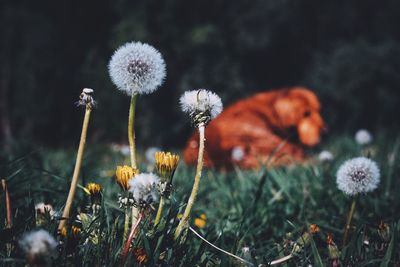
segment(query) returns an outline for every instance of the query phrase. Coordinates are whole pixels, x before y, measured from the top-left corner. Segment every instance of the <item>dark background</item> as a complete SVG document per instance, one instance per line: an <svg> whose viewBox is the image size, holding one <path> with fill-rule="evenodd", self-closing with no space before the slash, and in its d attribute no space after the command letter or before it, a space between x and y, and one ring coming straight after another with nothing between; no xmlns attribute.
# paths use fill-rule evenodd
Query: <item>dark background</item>
<svg viewBox="0 0 400 267"><path fill-rule="evenodd" d="M114 87L108 75L107 64L114 50L127 41L140 41L149 43L159 49L167 62L167 79L164 85L152 95L139 97L137 115L137 135L142 147L149 146L181 147L191 130L187 118L179 111L178 98L183 91L202 87L214 90L221 96L225 105L259 91L298 85L307 86L318 94L323 104L323 113L332 134L355 131L360 128L368 128L374 132L385 131L396 132L399 126L400 86L400 2L368 0L356 1L274 0L230 1L226 0L188 1L180 0L58 1L42 0L2 1L0 5L0 134L2 142L21 141L53 146L66 146L77 143L84 111L74 106L82 89L87 86L94 89L98 107L93 114L90 131L90 141L125 142L129 99Z"/></svg>

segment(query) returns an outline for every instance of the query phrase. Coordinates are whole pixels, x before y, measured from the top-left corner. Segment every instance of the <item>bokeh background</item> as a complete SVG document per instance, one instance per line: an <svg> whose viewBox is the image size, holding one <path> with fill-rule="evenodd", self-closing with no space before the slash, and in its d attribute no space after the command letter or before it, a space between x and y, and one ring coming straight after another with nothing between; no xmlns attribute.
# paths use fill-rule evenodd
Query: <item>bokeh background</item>
<svg viewBox="0 0 400 267"><path fill-rule="evenodd" d="M180 94L186 90L204 87L216 91L222 98L225 105L256 92L297 85L306 86L317 92L323 104L323 115L329 126L331 135L366 128L375 133L382 131L394 134L399 130L400 87L400 1L353 1L282 0L276 1L255 0L249 1L208 0L204 1L163 0L118 1L94 0L81 1L19 0L2 0L0 6L0 139L3 144L22 141L52 147L72 146L77 142L84 112L74 105L83 87L94 88L98 107L93 114L89 142L126 142L126 128L129 99L114 87L108 75L107 64L114 50L127 41L140 41L149 43L159 49L167 62L167 78L165 84L154 94L140 97L138 104L137 137L142 148L150 146L181 148L191 131L188 121L179 110L178 101Z"/></svg>

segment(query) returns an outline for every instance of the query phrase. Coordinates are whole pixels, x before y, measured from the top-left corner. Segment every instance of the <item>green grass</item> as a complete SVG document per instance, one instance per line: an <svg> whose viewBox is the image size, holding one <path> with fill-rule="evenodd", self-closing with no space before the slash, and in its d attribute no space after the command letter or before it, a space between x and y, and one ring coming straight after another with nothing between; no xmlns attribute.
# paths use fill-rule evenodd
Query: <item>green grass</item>
<svg viewBox="0 0 400 267"><path fill-rule="evenodd" d="M394 266L400 262L400 189L399 175L400 171L399 139L383 136L367 147L360 147L347 137L337 137L317 148L330 150L336 156L332 162L320 163L311 153L310 160L302 165L247 171L237 169L227 172L208 170L204 171L197 200L193 210L191 224L202 236L215 245L247 260L257 266L290 254L295 242L299 240L310 224L317 224L320 230L294 257L282 266L333 266L329 258L326 235L330 233L341 252L339 260L343 266ZM24 148L15 149L13 154L3 154L1 158L0 175L6 178L11 196L13 223L11 230L5 227L4 192L1 191L0 220L1 224L0 247L0 266L24 266L24 256L16 244L24 232L37 228L35 216L34 205L44 201L53 205L59 211L66 199L75 157L75 150L57 150ZM94 147L89 144L86 152L80 180L81 186L91 182L99 182L103 187L102 207L98 217L84 224L79 241L68 238L59 247L59 252L54 262L54 266L115 266L119 264L119 256L122 245L123 212L118 207L117 200L120 189L111 175L116 166L127 160L105 147L98 146ZM135 247L142 247L148 256L147 266L247 266L213 248L189 231L185 240L180 243L172 242L173 231L178 222L177 215L182 212L193 183L194 168L185 166L181 161L174 178L174 192L165 210L161 224L155 230L151 222L156 212L147 216L134 243ZM338 167L346 159L359 155L369 156L377 162L382 172L380 187L376 191L359 197L349 243L346 247L341 246L344 225L351 200L336 188L335 174ZM73 211L89 212L90 198L79 188ZM203 213L207 215L207 222L205 228L197 229L192 220ZM389 237L385 239L377 232L380 222L388 223ZM41 227L55 234L58 220L49 220ZM243 253L243 247L249 247L249 253ZM137 264L130 256L130 266ZM80 223L73 221L74 225L82 227ZM148 167L143 164L142 171Z"/></svg>

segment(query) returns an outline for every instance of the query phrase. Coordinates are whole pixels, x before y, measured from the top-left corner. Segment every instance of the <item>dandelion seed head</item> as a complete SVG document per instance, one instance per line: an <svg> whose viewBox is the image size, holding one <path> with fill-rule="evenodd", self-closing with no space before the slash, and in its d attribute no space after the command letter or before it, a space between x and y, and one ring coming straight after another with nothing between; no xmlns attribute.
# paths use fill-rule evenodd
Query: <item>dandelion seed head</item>
<svg viewBox="0 0 400 267"><path fill-rule="evenodd" d="M160 180L158 176L152 173L143 173L136 175L134 179L129 180L129 190L132 194L134 200L137 205L144 207L148 206L157 201L158 197L157 190L157 186Z"/></svg>
<svg viewBox="0 0 400 267"><path fill-rule="evenodd" d="M19 245L31 263L39 263L37 262L45 263L45 265L50 265L50 257L54 255L56 251L57 243L53 236L48 233L47 231L43 230L35 230L37 231L32 231L24 235L19 242Z"/></svg>
<svg viewBox="0 0 400 267"><path fill-rule="evenodd" d="M141 94L148 94L154 92L163 82L166 76L166 68L164 60L160 52L153 47L147 44L139 42L129 42L117 49L113 55L109 63L109 73L112 80L119 90L123 91L129 95L136 93Z"/></svg>
<svg viewBox="0 0 400 267"><path fill-rule="evenodd" d="M91 109L92 108L96 106L96 102L93 97L94 90L89 88L84 88L81 93L79 97L79 101L76 102L77 106L87 106L89 105Z"/></svg>
<svg viewBox="0 0 400 267"><path fill-rule="evenodd" d="M243 149L240 147L235 147L232 149L231 156L234 161L240 161L244 158L245 154Z"/></svg>
<svg viewBox="0 0 400 267"><path fill-rule="evenodd" d="M366 145L371 143L373 139L372 135L368 130L364 129L361 129L357 131L355 135L355 140L358 144L362 145Z"/></svg>
<svg viewBox="0 0 400 267"><path fill-rule="evenodd" d="M189 113L192 119L195 124L203 123L207 124L210 120L215 118L222 112L223 106L222 102L219 96L213 92L209 91L205 89L200 89L196 90L188 91L181 96L180 101L181 108L183 112Z"/></svg>
<svg viewBox="0 0 400 267"><path fill-rule="evenodd" d="M91 94L95 91L93 89L89 88L84 88L82 92L86 94Z"/></svg>
<svg viewBox="0 0 400 267"><path fill-rule="evenodd" d="M376 163L368 158L362 157L358 157L345 161L339 168L337 172L337 180L336 180L338 188L346 194L351 196L356 195L360 193L365 193L370 192L376 189L380 182L380 171Z"/></svg>
<svg viewBox="0 0 400 267"><path fill-rule="evenodd" d="M323 151L321 151L318 156L318 160L322 162L332 161L334 158L333 154L329 151L325 150Z"/></svg>

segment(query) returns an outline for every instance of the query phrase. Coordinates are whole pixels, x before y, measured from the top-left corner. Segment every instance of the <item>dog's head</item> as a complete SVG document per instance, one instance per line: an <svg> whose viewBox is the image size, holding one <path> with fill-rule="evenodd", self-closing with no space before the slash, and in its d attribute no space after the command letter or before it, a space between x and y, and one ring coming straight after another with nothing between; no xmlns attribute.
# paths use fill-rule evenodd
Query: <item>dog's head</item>
<svg viewBox="0 0 400 267"><path fill-rule="evenodd" d="M301 143L308 146L314 146L320 142L321 131L325 128L324 122L320 115L320 104L316 95L311 91L305 88L299 87L283 91L273 102L274 118L275 116L274 125L282 129L296 128L298 136Z"/></svg>

